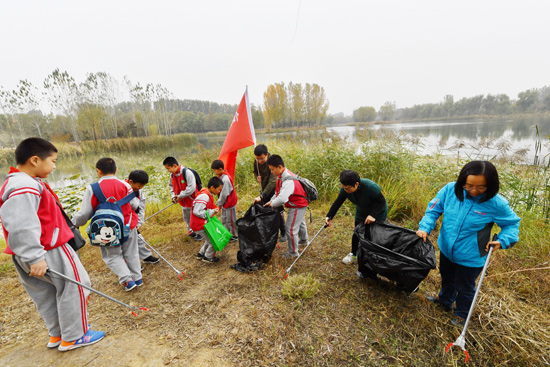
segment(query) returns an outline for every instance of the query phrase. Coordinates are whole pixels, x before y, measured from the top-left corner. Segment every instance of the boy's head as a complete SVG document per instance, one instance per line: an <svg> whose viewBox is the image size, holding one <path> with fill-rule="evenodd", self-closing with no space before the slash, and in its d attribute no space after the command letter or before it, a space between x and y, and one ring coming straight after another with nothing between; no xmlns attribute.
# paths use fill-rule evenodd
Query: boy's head
<svg viewBox="0 0 550 367"><path fill-rule="evenodd" d="M29 138L20 142L15 151L16 164L20 170L36 177L45 178L56 168L55 165L57 158L57 149L53 144L41 138Z"/></svg>
<svg viewBox="0 0 550 367"><path fill-rule="evenodd" d="M145 171L141 170L135 170L131 172L130 173L128 177L128 182L134 191L138 191L142 189L148 182L148 175Z"/></svg>
<svg viewBox="0 0 550 367"><path fill-rule="evenodd" d="M222 181L219 177L215 176L215 177L210 178L208 182L208 189L211 194L219 194L222 190L223 186L223 182Z"/></svg>
<svg viewBox="0 0 550 367"><path fill-rule="evenodd" d="M215 172L213 173L219 176L225 171L224 162L221 160L214 160L211 165L211 169Z"/></svg>
<svg viewBox="0 0 550 367"><path fill-rule="evenodd" d="M107 175L112 175L116 174L117 170L117 167L115 161L111 158L105 157L100 159L99 159L96 164L96 169L99 177L101 177Z"/></svg>
<svg viewBox="0 0 550 367"><path fill-rule="evenodd" d="M274 176L279 176L284 172L285 168L284 162L282 158L278 155L274 154L275 155L270 155L267 161L268 166L271 172Z"/></svg>
<svg viewBox="0 0 550 367"><path fill-rule="evenodd" d="M166 170L172 174L176 174L178 170L179 164L175 157L168 157L164 159L163 164L165 166Z"/></svg>
<svg viewBox="0 0 550 367"><path fill-rule="evenodd" d="M265 164L269 156L269 153L267 147L263 144L259 144L261 145L256 146L254 150L254 153L256 161L260 164Z"/></svg>
<svg viewBox="0 0 550 367"><path fill-rule="evenodd" d="M345 170L341 172L340 176L340 180L342 188L348 193L352 193L356 191L358 186L360 182L360 177L358 173L352 170Z"/></svg>

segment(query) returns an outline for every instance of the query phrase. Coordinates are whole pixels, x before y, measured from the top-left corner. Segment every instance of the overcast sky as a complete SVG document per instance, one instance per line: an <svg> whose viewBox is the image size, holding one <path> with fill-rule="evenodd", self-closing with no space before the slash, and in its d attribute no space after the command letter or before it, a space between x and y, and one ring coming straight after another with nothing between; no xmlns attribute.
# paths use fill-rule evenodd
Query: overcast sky
<svg viewBox="0 0 550 367"><path fill-rule="evenodd" d="M373 106L377 109L387 101L394 101L398 108L441 101L446 94L454 94L455 100L476 95L506 93L514 100L521 91L550 85L550 1L466 0L459 1L363 0L282 0L138 1L104 0L88 1L0 0L0 86L12 90L20 79L27 79L38 86L56 67L65 70L79 82L84 80L86 73L104 71L119 79L126 75L134 82L161 84L169 89L176 98L208 100L220 103L238 104L247 84L251 102L261 106L267 85L278 82L316 83L325 88L330 104L329 112L350 114L359 106Z"/></svg>

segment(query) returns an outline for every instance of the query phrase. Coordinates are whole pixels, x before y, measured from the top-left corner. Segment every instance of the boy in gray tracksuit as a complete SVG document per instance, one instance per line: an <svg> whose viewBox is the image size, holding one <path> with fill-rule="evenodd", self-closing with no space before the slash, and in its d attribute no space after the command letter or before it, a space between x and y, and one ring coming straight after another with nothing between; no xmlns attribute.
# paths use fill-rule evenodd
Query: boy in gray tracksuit
<svg viewBox="0 0 550 367"><path fill-rule="evenodd" d="M143 237L139 231L145 220L145 213L146 199L143 192L143 188L148 182L148 174L142 170L133 170L125 181L130 185L139 201L138 209L136 209L136 213L138 216L138 223L136 228L138 232L138 248L139 258L145 263L155 264L159 262L159 258L153 256L151 251L146 247L146 243Z"/></svg>
<svg viewBox="0 0 550 367"><path fill-rule="evenodd" d="M88 325L86 303L89 291L48 271L55 271L90 287L90 280L77 255L66 242L75 237L65 220L56 195L40 178L45 178L54 170L57 157L57 150L54 145L41 138L29 138L22 141L15 150L17 168L12 167L0 191L0 216L7 245L4 252L11 255L22 284L33 301L48 330L50 337L47 347L65 351L95 343L105 336L104 332L89 330Z"/></svg>
<svg viewBox="0 0 550 367"><path fill-rule="evenodd" d="M237 219L236 206L238 198L233 184L233 180L225 169L223 160L214 160L211 167L215 175L221 179L223 184L223 188L219 195L216 205L221 209L221 222L228 230L232 235L230 242L238 241L236 221Z"/></svg>
<svg viewBox="0 0 550 367"><path fill-rule="evenodd" d="M190 221L192 230L198 233L205 238L205 243L197 254L196 258L205 262L216 263L221 260L213 255L215 255L215 251L213 246L205 232L204 226L207 222L206 210L211 218L215 213L219 212L219 208L215 207L213 195L217 195L222 191L223 185L222 180L218 177L212 177L208 183L208 187L201 190L193 202L193 209Z"/></svg>
<svg viewBox="0 0 550 367"><path fill-rule="evenodd" d="M106 265L118 276L119 283L123 285L126 291L130 291L136 287L143 285L141 270L141 266L138 253L137 215L135 212L139 205L139 200L135 196L129 203L122 206L122 211L125 223L130 223L130 233L126 241L115 247L100 247L101 256ZM114 197L116 200L120 200L129 194L133 194L133 190L128 183L118 179L115 175L117 171L116 165L113 159L109 158L101 158L96 164L96 170L99 177L99 184L106 198ZM91 185L88 185L85 191L81 207L72 220L75 226L79 227L87 223L92 217L96 208L99 203L93 192Z"/></svg>
<svg viewBox="0 0 550 367"><path fill-rule="evenodd" d="M193 240L200 241L203 239L201 235L193 232L190 225L190 221L193 201L196 197L198 191L196 179L192 171L189 169L180 165L174 157L167 157L163 162L165 169L170 173L169 188L172 201L179 204L182 208L183 218L188 227L188 234Z"/></svg>
<svg viewBox="0 0 550 367"><path fill-rule="evenodd" d="M284 205L288 211L285 229L288 240L288 250L282 257L289 258L298 257L299 244L307 244L308 240L308 235L305 220L305 215L308 205L305 191L299 181L290 178L295 175L285 167L283 159L278 155L270 155L267 161L267 163L273 175L277 177L275 193L269 202L264 205L274 207Z"/></svg>

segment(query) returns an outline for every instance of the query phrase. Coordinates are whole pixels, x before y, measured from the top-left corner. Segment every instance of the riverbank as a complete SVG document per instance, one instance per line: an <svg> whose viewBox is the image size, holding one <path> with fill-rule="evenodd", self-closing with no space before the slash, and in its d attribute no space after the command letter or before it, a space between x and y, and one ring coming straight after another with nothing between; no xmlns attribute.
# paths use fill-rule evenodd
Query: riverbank
<svg viewBox="0 0 550 367"><path fill-rule="evenodd" d="M236 262L237 243L231 244L219 254L223 261L216 265L199 262L193 257L200 245L186 237L180 211L173 206L144 224L142 232L148 241L187 276L181 282L173 270L164 264L146 265L144 272L145 285L134 292L124 292L102 261L96 248L87 245L80 255L95 288L132 305L149 307L151 311L136 318L120 306L94 294L89 304L91 324L94 328L107 331L106 339L96 345L63 354L45 349L47 333L32 303L19 282L8 255L0 255L0 282L3 296L0 301L0 364L21 366L55 364L61 366L83 365L140 366L144 365L269 366L449 366L462 365L463 353L459 348L444 356L445 346L456 339L461 331L449 325L450 316L425 300L424 294L436 295L441 280L437 271L432 271L416 293L409 296L399 292L389 281L374 282L357 278L355 267L342 264L340 260L349 251L354 209L348 202L340 210L331 227L323 231L296 265L287 281L281 279L290 263L282 258L286 244L275 250L273 259L263 270L250 274L237 273L228 266ZM548 265L550 258L550 229L548 225L548 170L539 167L501 162L497 165L501 179L501 191L521 218L520 241L513 249L495 252L466 339L472 363L478 366L525 366L544 365L550 363L550 279ZM342 169L352 169L380 184L389 205L388 220L415 230L428 202L443 185L454 180L464 162L438 155L422 156L409 152L395 136L374 133L359 137L359 142L352 144L334 134L324 133L314 142L304 145L300 138L273 139L266 143L272 152L282 154L288 168L313 181L319 190L320 199L312 203L313 222L308 224L310 237L318 231L339 189L338 176ZM239 194L238 217L243 215L259 189L251 173L253 148L246 148L238 158L235 182ZM136 164L150 172L151 182L146 188L152 203L147 207L146 216L166 206L166 173L162 168L144 159L136 162L121 162L121 170L125 171ZM204 149L181 157L199 171L203 180L211 176L210 162L217 157L217 151ZM437 231L430 238L437 245ZM300 286L303 292L290 292Z"/></svg>

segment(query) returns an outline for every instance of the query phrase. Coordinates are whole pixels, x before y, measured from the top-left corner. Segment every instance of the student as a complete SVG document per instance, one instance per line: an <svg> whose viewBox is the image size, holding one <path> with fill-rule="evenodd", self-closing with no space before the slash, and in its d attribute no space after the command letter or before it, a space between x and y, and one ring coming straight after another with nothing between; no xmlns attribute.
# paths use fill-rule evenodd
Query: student
<svg viewBox="0 0 550 367"><path fill-rule="evenodd" d="M463 325L468 314L475 292L475 283L484 266L489 246L494 246L494 250L512 248L518 241L520 219L510 207L506 199L499 195L499 178L495 166L487 161L473 161L466 164L459 174L456 182L452 182L443 187L429 203L424 216L420 223L417 235L426 241L428 235L434 228L439 217L443 214L443 220L438 239L440 258L441 290L438 297L427 297L430 301L439 305L450 312L456 300L455 318L450 322L454 325ZM496 241L491 240L491 231L495 222L501 229Z"/></svg>
<svg viewBox="0 0 550 367"><path fill-rule="evenodd" d="M193 201L195 199L198 192L195 177L192 171L180 165L174 157L167 157L163 162L164 167L170 174L169 187L173 203L178 202L182 208L183 218L188 227L188 235L193 239L197 241L203 241L203 236L193 232L190 225L190 220Z"/></svg>
<svg viewBox="0 0 550 367"><path fill-rule="evenodd" d="M130 223L130 233L126 241L120 245L115 247L101 247L100 250L102 259L106 264L118 277L119 283L123 285L126 291L130 291L135 288L143 285L140 262L138 252L137 229L138 218L135 211L139 206L139 201L135 196L130 202L122 206L122 212L124 216L124 223ZM121 200L133 191L132 187L127 183L118 179L115 175L117 171L117 167L115 161L110 158L100 158L96 164L96 169L99 180L100 187L106 198L112 197L116 200ZM92 217L99 202L93 193L91 185L88 185L85 191L81 207L72 220L75 226L79 227L87 223Z"/></svg>
<svg viewBox="0 0 550 367"><path fill-rule="evenodd" d="M216 263L220 261L220 259L214 256L215 252L214 248L204 230L204 226L207 221L206 210L208 210L208 215L212 216L219 211L219 208L215 206L213 195L219 195L223 188L223 181L218 177L213 177L209 180L207 188L202 188L193 203L191 217L190 221L192 230L200 234L205 238L205 242L200 251L196 254L196 258L205 262L212 263Z"/></svg>
<svg viewBox="0 0 550 367"><path fill-rule="evenodd" d="M275 193L269 202L263 206L277 207L283 205L288 209L287 219L285 225L285 229L288 240L288 250L282 257L289 258L298 257L299 244L307 244L308 236L305 220L305 215L308 204L305 191L299 181L288 179L291 176L295 176L292 172L285 168L283 159L278 155L272 155L267 159L267 163L272 174L277 177Z"/></svg>
<svg viewBox="0 0 550 367"><path fill-rule="evenodd" d="M144 224L146 199L143 193L143 188L148 182L148 174L142 170L133 170L125 181L130 185L139 201L139 206L136 210L138 217L138 222L136 228L138 232L138 248L139 258L145 263L155 264L159 262L159 258L153 256L151 251L147 247L142 235L139 233L140 227Z"/></svg>
<svg viewBox="0 0 550 367"><path fill-rule="evenodd" d="M221 222L229 231L232 235L231 242L238 240L236 222L236 206L238 198L234 187L234 183L233 179L225 169L223 160L214 160L211 167L215 175L222 179L223 188L216 203L217 206L221 208Z"/></svg>
<svg viewBox="0 0 550 367"><path fill-rule="evenodd" d="M65 220L55 193L41 179L45 178L56 168L57 150L53 144L41 138L29 138L22 141L15 150L17 168L12 167L0 191L0 216L7 245L4 252L11 255L22 284L33 301L48 330L50 338L47 347L65 351L93 344L104 338L105 332L89 330L86 303L89 291L73 283L46 272L51 269L88 286L91 285L89 277L76 254L66 242L74 237Z"/></svg>
<svg viewBox="0 0 550 367"><path fill-rule="evenodd" d="M387 203L381 191L379 185L368 179L361 178L357 172L350 170L343 170L340 175L341 188L338 196L327 213L325 221L329 227L332 220L343 203L348 199L356 206L355 221L355 226L362 223L367 224L374 222L376 220L381 221L385 221L387 216ZM349 264L356 261L359 242L359 238L353 232L352 241L351 252L342 259L343 264ZM357 274L364 277L376 278L376 274Z"/></svg>
<svg viewBox="0 0 550 367"><path fill-rule="evenodd" d="M262 205L268 202L275 192L277 178L271 172L267 164L267 160L270 155L267 147L263 144L255 146L254 152L255 158L253 171L256 179L260 186L261 194L253 200L257 203L261 203ZM286 242L287 240L286 236L283 211L281 212L282 222L281 220L280 233L281 233L280 242Z"/></svg>

